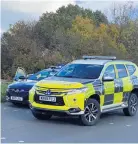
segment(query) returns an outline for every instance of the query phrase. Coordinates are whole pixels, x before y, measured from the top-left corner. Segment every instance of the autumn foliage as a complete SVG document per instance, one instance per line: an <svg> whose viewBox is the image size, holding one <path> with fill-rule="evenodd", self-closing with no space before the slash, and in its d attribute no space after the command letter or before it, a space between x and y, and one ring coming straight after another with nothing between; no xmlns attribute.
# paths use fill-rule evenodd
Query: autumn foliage
<svg viewBox="0 0 138 144"><path fill-rule="evenodd" d="M66 63L79 58L83 55L114 55L121 59L126 59L134 61L138 64L138 25L138 17L136 16L132 18L128 13L134 8L128 6L130 5L129 3L127 8L125 8L123 13L119 15L117 14L118 9L114 10L114 18L111 22L107 18L103 13L99 11L93 12L93 11L81 8L78 6L69 5L66 7L62 7L57 10L56 13L44 13L38 21L29 21L31 22L20 21L11 26L7 32L3 33L1 40L2 72L2 78L12 77L16 71L17 67L24 67L28 73L33 73L41 69L47 68L48 66L61 63Z"/></svg>

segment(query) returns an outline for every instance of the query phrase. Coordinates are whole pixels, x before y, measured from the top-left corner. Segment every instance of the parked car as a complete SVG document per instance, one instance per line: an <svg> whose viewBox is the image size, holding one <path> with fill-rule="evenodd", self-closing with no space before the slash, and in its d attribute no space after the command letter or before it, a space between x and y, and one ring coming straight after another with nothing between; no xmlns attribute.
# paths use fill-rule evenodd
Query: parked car
<svg viewBox="0 0 138 144"><path fill-rule="evenodd" d="M50 119L54 115L58 115L60 116L64 114L69 115L73 115L77 116L82 124L87 126L94 125L97 123L100 117L101 113L109 112L110 111L119 109L123 109L124 114L127 116L135 116L138 108L138 67L133 63L129 61L118 60L114 57L86 56L80 60L76 60L68 64L60 71L54 76L50 77L38 82L29 92L29 101L31 110L34 117L38 119Z"/></svg>
<svg viewBox="0 0 138 144"><path fill-rule="evenodd" d="M7 101L11 102L16 105L21 104L27 104L28 102L28 98L29 90L33 87L35 83L43 79L53 75L58 72L61 68L57 67L53 67L53 66L47 69L45 69L34 74L31 74L27 75L24 69L20 67L18 68L14 78L14 82L8 86L7 92L6 93L6 97Z"/></svg>

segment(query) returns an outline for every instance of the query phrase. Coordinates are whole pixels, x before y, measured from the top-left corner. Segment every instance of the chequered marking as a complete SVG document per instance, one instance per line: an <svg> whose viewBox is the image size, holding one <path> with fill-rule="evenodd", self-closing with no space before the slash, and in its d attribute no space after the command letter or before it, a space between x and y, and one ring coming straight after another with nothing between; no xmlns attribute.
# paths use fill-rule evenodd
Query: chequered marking
<svg viewBox="0 0 138 144"><path fill-rule="evenodd" d="M120 93L114 93L114 103L113 101L114 104L121 103L123 99L123 92L118 92Z"/></svg>
<svg viewBox="0 0 138 144"><path fill-rule="evenodd" d="M124 92L123 91L123 81L120 79L116 79L114 82L115 86L115 90L114 93Z"/></svg>
<svg viewBox="0 0 138 144"><path fill-rule="evenodd" d="M104 105L106 105L113 104L114 98L114 94L107 94L109 95L105 95L104 100Z"/></svg>
<svg viewBox="0 0 138 144"><path fill-rule="evenodd" d="M94 92L94 93L99 95L100 97L100 101L101 101L100 105L102 106L104 105L108 105L118 103L124 102L128 101L128 100L130 93L133 89L134 88L138 88L138 77L134 76L132 76L131 75L130 80L131 81L127 81L131 83L128 85L133 87L132 88L128 87L130 88L124 87L129 83L125 83L127 82L122 80L124 79L115 79L115 81L113 82L103 83L102 81L98 80L95 81L91 83L92 87L92 89Z"/></svg>
<svg viewBox="0 0 138 144"><path fill-rule="evenodd" d="M104 82L104 95L114 94L115 89L114 82Z"/></svg>
<svg viewBox="0 0 138 144"><path fill-rule="evenodd" d="M124 102L128 101L130 94L130 92L123 92L123 102Z"/></svg>
<svg viewBox="0 0 138 144"><path fill-rule="evenodd" d="M100 98L100 106L103 106L104 104L104 95L101 95Z"/></svg>
<svg viewBox="0 0 138 144"><path fill-rule="evenodd" d="M134 76L130 76L132 77L130 78L133 86L133 88L138 88L138 77Z"/></svg>
<svg viewBox="0 0 138 144"><path fill-rule="evenodd" d="M103 95L104 93L104 86L100 85L102 86L94 86L95 93L99 95Z"/></svg>
<svg viewBox="0 0 138 144"><path fill-rule="evenodd" d="M103 81L97 80L92 83L93 84L93 88L94 88L96 94L101 95L105 94L104 93L104 86L102 82Z"/></svg>

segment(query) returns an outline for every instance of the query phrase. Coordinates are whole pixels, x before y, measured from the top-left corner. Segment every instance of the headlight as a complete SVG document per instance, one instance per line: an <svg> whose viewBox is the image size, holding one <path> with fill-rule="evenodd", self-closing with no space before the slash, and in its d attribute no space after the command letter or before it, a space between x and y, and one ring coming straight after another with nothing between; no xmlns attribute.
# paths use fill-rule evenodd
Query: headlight
<svg viewBox="0 0 138 144"><path fill-rule="evenodd" d="M80 93L84 93L89 89L86 87L82 88L76 89L71 90L66 94L69 95Z"/></svg>
<svg viewBox="0 0 138 144"><path fill-rule="evenodd" d="M36 85L33 87L37 90L38 90L42 87Z"/></svg>

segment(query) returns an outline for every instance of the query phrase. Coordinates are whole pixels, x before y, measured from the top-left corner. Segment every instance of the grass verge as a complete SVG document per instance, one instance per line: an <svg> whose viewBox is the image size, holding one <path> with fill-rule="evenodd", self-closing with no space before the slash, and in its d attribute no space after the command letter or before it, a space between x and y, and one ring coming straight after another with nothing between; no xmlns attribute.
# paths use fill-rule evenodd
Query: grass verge
<svg viewBox="0 0 138 144"><path fill-rule="evenodd" d="M1 82L1 102L5 102L6 100L6 90L8 86L10 83L11 82Z"/></svg>

